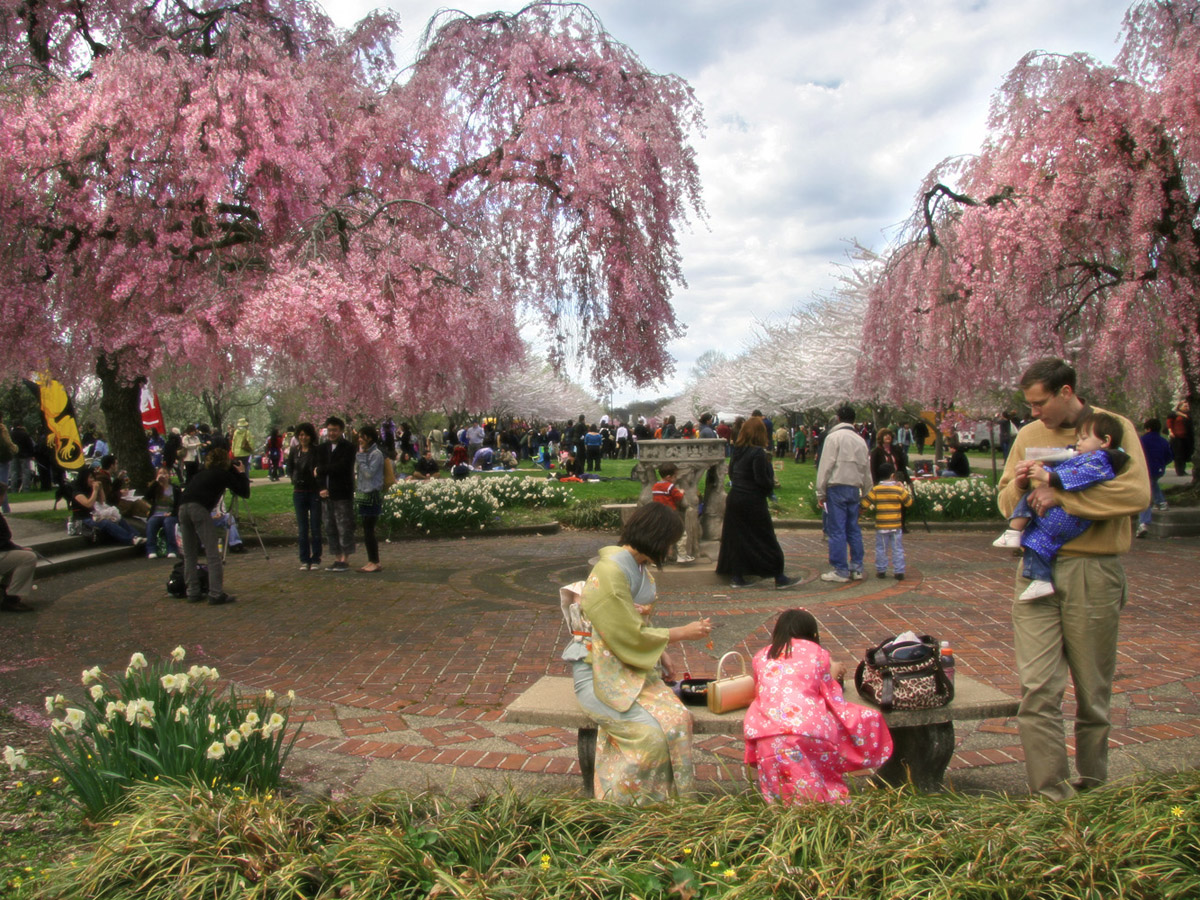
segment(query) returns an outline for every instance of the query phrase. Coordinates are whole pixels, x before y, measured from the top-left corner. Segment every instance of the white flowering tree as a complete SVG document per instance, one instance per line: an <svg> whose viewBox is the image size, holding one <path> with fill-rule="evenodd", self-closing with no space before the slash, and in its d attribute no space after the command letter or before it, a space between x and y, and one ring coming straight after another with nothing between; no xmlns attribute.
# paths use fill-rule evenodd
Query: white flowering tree
<svg viewBox="0 0 1200 900"><path fill-rule="evenodd" d="M512 417L543 421L561 421L575 418L582 413L590 421L598 420L602 413L602 408L595 398L582 387L556 372L549 363L535 360L528 347L521 360L502 374L493 384L490 411L498 417Z"/></svg>

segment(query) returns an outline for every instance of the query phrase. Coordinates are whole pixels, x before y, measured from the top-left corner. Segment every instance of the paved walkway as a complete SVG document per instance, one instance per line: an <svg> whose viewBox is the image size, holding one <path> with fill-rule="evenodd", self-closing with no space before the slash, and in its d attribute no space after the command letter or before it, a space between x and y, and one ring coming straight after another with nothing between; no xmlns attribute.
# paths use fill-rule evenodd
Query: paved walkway
<svg viewBox="0 0 1200 900"><path fill-rule="evenodd" d="M335 793L435 786L460 794L505 779L525 789L577 791L574 732L505 723L503 706L543 674L566 674L557 657L565 639L556 587L585 576L588 558L610 540L598 534L570 533L553 536L395 543L382 547L383 574L301 572L289 548L257 549L229 560L225 584L240 600L229 607L190 605L165 595L168 561L133 560L45 580L33 597L35 614L0 616L0 704L28 720L39 719L44 695L78 685L79 672L92 664L121 669L135 650L165 654L178 644L246 690L296 691L306 721L289 774ZM685 644L683 665L694 675L710 675L720 654L731 648L752 652L765 644L775 616L787 603L811 608L835 657L851 661L870 643L910 626L952 641L961 671L1015 694L1009 611L1014 560L990 546L991 532L908 534L909 578L833 585L819 581L825 549L819 531L780 532L791 572L806 579L801 589L785 595L761 588L731 593L696 573L666 573L661 579L660 624L676 624L704 614L715 618L714 650ZM1114 734L1113 776L1200 764L1200 614L1193 600L1200 539L1138 540L1126 560L1132 594L1122 623ZM1021 753L1013 720L962 724L950 780L963 790L1025 790ZM724 736L700 739L699 775L724 789L743 790L740 743Z"/></svg>

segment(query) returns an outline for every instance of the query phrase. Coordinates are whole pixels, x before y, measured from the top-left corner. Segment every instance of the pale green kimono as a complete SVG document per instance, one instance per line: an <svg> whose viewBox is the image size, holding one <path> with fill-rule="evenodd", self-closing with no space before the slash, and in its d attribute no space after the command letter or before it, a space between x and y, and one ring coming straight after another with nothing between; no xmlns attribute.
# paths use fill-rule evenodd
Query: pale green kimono
<svg viewBox="0 0 1200 900"><path fill-rule="evenodd" d="M576 694L582 707L598 725L595 779L596 798L631 805L658 803L693 789L694 773L691 755L692 717L663 681L655 668L668 642L668 629L651 627L634 609L634 604L651 605L657 593L652 575L643 567L638 566L629 552L616 546L601 549L599 561L585 582L580 606L592 625L591 651L586 659L575 663Z"/></svg>

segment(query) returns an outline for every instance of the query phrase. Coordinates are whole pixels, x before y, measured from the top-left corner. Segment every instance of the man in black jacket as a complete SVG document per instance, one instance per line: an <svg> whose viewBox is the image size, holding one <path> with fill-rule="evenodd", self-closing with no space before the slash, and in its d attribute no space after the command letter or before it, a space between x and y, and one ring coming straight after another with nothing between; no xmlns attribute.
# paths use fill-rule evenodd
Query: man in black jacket
<svg viewBox="0 0 1200 900"><path fill-rule="evenodd" d="M323 515L328 543L335 560L325 571L344 572L349 570L348 556L355 551L354 474L357 449L344 435L344 421L333 415L326 420L327 440L318 447L316 473L323 505Z"/></svg>
<svg viewBox="0 0 1200 900"><path fill-rule="evenodd" d="M223 563L220 552L218 530L211 514L223 497L227 489L246 499L250 497L250 482L244 466L240 461L231 462L227 451L218 448L209 452L205 468L189 481L180 498L178 528L183 547L188 602L199 602L203 599L198 568L199 551L202 545L207 559L209 586L208 601L210 605L220 605L233 602L235 598L225 593L223 587Z"/></svg>

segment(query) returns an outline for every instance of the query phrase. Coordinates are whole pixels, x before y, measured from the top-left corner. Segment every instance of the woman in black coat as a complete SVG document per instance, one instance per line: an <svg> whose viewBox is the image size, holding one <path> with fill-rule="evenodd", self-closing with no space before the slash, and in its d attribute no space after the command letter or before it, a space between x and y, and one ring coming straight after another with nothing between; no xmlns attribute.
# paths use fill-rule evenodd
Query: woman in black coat
<svg viewBox="0 0 1200 900"><path fill-rule="evenodd" d="M784 572L784 555L775 534L767 502L774 489L774 474L770 460L767 456L768 436L762 418L750 417L741 428L731 455L729 473L731 487L726 502L717 569L717 573L731 576L731 588L748 587L747 576L773 577L776 589L786 589L798 585L800 578L789 578Z"/></svg>

